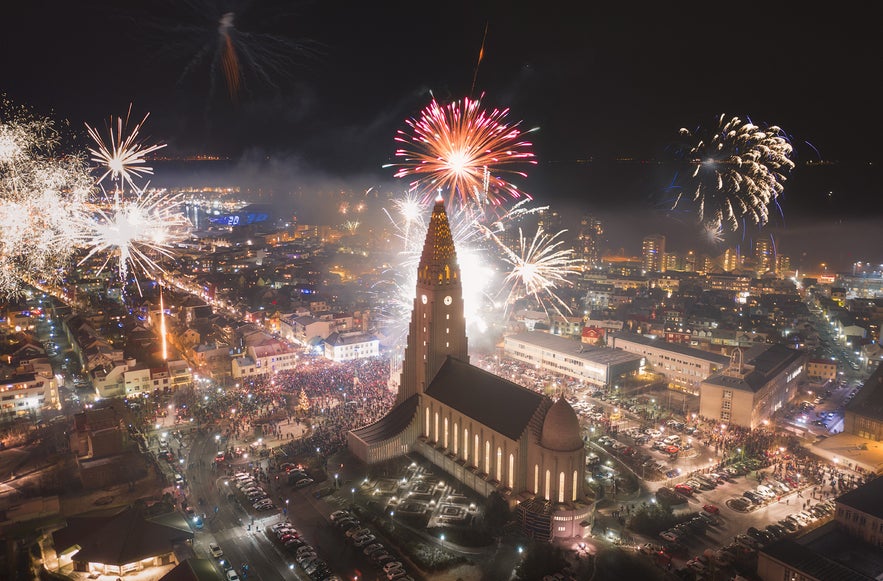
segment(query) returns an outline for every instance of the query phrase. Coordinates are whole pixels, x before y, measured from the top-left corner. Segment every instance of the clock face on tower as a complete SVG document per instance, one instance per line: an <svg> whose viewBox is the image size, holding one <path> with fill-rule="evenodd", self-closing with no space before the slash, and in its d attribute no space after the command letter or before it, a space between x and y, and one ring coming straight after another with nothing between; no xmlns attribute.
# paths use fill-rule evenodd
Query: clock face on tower
<svg viewBox="0 0 883 581"><path fill-rule="evenodd" d="M426 295L422 295L421 298L422 303L425 304L427 303L428 299Z"/></svg>
<svg viewBox="0 0 883 581"><path fill-rule="evenodd" d="M444 299L444 304L447 305L451 305L452 301L452 297L450 296L445 296Z"/></svg>

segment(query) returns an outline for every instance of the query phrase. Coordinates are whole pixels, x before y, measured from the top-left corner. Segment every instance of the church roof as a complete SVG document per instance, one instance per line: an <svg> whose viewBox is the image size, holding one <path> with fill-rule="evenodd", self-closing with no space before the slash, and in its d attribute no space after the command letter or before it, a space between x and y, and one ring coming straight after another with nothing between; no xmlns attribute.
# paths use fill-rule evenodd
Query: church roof
<svg viewBox="0 0 883 581"><path fill-rule="evenodd" d="M352 431L355 436L367 444L382 442L404 431L416 413L418 398L415 394L394 407L378 421Z"/></svg>
<svg viewBox="0 0 883 581"><path fill-rule="evenodd" d="M561 396L547 412L543 423L540 443L544 448L555 451L571 452L582 448L584 444L581 438L581 433L579 421L575 412L568 402Z"/></svg>
<svg viewBox="0 0 883 581"><path fill-rule="evenodd" d="M425 394L513 440L519 439L526 429L530 420L547 397L474 366L449 356L425 390Z"/></svg>

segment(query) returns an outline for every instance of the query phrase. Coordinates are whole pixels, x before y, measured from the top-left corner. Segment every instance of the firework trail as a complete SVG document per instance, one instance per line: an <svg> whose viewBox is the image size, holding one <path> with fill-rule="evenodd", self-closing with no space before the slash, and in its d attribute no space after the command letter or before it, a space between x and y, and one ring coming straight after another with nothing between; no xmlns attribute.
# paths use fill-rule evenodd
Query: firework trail
<svg viewBox="0 0 883 581"><path fill-rule="evenodd" d="M291 30L294 25L289 2L252 2L248 0L189 0L168 3L177 10L174 16L167 21L152 23L160 36L159 51L187 61L178 83L200 71L209 70L209 97L213 98L223 83L229 102L236 104L245 92L260 86L278 89L281 82L291 79L294 69L305 60L319 55L318 44L305 39L296 39L275 30Z"/></svg>
<svg viewBox="0 0 883 581"><path fill-rule="evenodd" d="M59 280L72 256L78 232L73 217L78 216L93 184L83 157L62 155L56 151L60 138L54 122L47 118L39 118L23 107L18 107L4 99L0 103L0 295L13 297L20 296L23 281L53 282Z"/></svg>
<svg viewBox="0 0 883 581"><path fill-rule="evenodd" d="M502 292L508 295L505 302L507 310L521 298L532 297L548 313L547 304L553 308L559 315L564 315L563 310L570 314L572 309L554 292L560 287L570 287L573 283L566 277L580 272L583 259L574 258L574 249L560 248L564 241L558 238L566 232L565 229L551 236L543 232L542 228L538 228L533 239L527 239L519 227L519 243L517 251L502 244L496 236L493 237L503 252L503 261L509 265Z"/></svg>
<svg viewBox="0 0 883 581"><path fill-rule="evenodd" d="M144 145L139 138L139 134L148 117L149 113L129 131L128 129L132 108L131 103L125 117L118 117L115 121L112 116L107 127L108 137L106 142L97 129L86 124L88 133L95 143L95 147L87 149L92 155L92 161L98 164L102 173L97 180L98 185L109 176L116 183L115 194L127 184L135 189L133 178L153 174L153 168L145 165L145 157L165 147L166 144Z"/></svg>
<svg viewBox="0 0 883 581"><path fill-rule="evenodd" d="M403 161L392 165L398 167L394 177L412 177L411 187L428 200L434 198L437 192L448 192L448 206L476 204L481 207L502 204L505 199L531 198L510 182L495 174L501 173L526 177L525 173L512 167L521 164L536 164L530 142L524 141L517 123L510 125L505 122L509 109L487 111L481 108L481 101L467 98L442 106L434 98L418 118L405 121L411 129L410 134L400 130L394 140L402 144L394 154Z"/></svg>
<svg viewBox="0 0 883 581"><path fill-rule="evenodd" d="M692 193L679 193L672 206L674 210L685 196L696 204L699 220L713 228L718 225L725 226L734 231L739 228L739 220L744 218L762 226L768 221L769 207L783 191L786 174L795 166L790 157L793 148L779 127L773 126L763 129L749 122L742 122L737 116L730 119L721 114L715 131L710 136L700 131L698 136L686 129L680 129L681 136L697 140L689 149L686 161L694 167L690 176Z"/></svg>

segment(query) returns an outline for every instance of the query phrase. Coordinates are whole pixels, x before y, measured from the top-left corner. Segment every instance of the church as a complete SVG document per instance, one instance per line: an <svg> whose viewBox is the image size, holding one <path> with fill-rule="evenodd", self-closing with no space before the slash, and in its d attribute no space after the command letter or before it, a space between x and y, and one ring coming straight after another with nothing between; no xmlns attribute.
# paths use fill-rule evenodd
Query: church
<svg viewBox="0 0 883 581"><path fill-rule="evenodd" d="M395 406L381 420L348 433L348 446L353 454L369 465L381 462L412 452L417 453L484 497L496 491L516 510L527 533L541 540L581 536L592 508L586 498L585 450L577 414L563 397L555 400L469 364L469 360L460 269L447 215L441 198L434 205L418 269L416 291Z"/></svg>

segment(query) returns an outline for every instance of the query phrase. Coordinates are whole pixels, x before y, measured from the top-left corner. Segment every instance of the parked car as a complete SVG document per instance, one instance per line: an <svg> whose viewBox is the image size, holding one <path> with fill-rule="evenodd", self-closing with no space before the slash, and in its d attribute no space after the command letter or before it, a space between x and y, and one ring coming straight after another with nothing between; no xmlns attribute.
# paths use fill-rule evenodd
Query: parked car
<svg viewBox="0 0 883 581"><path fill-rule="evenodd" d="M717 506L710 504L706 504L704 505L703 506L703 510L708 513L715 514L719 514L720 510Z"/></svg>
<svg viewBox="0 0 883 581"><path fill-rule="evenodd" d="M690 486L684 483L675 485L674 490L679 493L689 496L692 496L695 490Z"/></svg>
<svg viewBox="0 0 883 581"><path fill-rule="evenodd" d="M224 555L223 551L217 543L211 542L209 545L209 551L213 558L220 558Z"/></svg>

